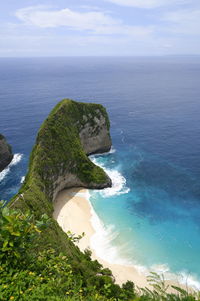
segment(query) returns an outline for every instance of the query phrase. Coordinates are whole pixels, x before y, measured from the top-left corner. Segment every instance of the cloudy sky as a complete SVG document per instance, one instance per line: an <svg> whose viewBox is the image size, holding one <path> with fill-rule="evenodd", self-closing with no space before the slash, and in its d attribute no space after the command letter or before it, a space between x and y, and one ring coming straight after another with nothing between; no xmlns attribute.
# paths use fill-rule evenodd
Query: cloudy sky
<svg viewBox="0 0 200 301"><path fill-rule="evenodd" d="M0 3L0 56L22 57L27 56L88 56L92 55L97 56L102 56L167 55L177 55L200 54L200 0L55 0L7 0Z"/></svg>

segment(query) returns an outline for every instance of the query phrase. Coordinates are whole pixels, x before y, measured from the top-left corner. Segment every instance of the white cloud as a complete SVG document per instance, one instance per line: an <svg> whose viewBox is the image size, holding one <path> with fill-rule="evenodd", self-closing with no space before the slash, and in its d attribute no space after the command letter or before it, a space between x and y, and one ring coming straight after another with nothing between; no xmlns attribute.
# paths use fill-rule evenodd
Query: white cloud
<svg viewBox="0 0 200 301"><path fill-rule="evenodd" d="M149 35L153 31L153 27L149 26L130 26L123 23L120 19L116 19L107 14L99 11L81 12L75 11L68 8L63 9L59 10L51 10L42 6L37 6L31 7L24 8L17 10L15 16L26 24L42 28L47 28L66 27L71 30L82 31L103 35L125 35L138 36Z"/></svg>
<svg viewBox="0 0 200 301"><path fill-rule="evenodd" d="M180 4L188 2L188 0L106 0L108 1L115 4L123 6L133 7L149 9L155 8L163 6L169 6L175 4Z"/></svg>
<svg viewBox="0 0 200 301"><path fill-rule="evenodd" d="M99 26L115 25L117 22L112 18L100 12L84 12L84 13L73 11L67 8L59 10L48 10L43 7L39 6L37 7L32 7L24 8L17 10L16 15L19 19L29 24L34 25L39 27L48 28L52 27L65 26L75 29L80 30L90 30Z"/></svg>
<svg viewBox="0 0 200 301"><path fill-rule="evenodd" d="M178 12L163 6L162 15L160 9L157 15L155 11L150 12L141 11L140 18L138 12L134 13L134 9L131 11L132 15L126 15L126 10L119 14L119 7L112 7L113 11L104 10L94 7L76 5L71 9L67 8L61 9L45 6L35 6L18 9L15 13L15 18L12 23L5 23L1 21L0 32L0 56L33 56L96 55L143 55L176 54L200 54L200 43L199 39L200 29L200 9L189 8L184 11L182 6L178 6ZM122 0L103 0L109 2L116 2L139 7L147 8L151 8L166 4L166 0ZM172 5L176 3L186 3L188 0L167 0L168 4ZM193 3L200 0L189 0ZM118 14L118 18L115 17L114 12ZM151 21L153 25L146 25Z"/></svg>
<svg viewBox="0 0 200 301"><path fill-rule="evenodd" d="M199 35L200 33L200 10L178 10L180 11L169 12L171 13L166 13L163 18L163 20L169 22L169 25L166 30L172 33L182 34L195 35Z"/></svg>

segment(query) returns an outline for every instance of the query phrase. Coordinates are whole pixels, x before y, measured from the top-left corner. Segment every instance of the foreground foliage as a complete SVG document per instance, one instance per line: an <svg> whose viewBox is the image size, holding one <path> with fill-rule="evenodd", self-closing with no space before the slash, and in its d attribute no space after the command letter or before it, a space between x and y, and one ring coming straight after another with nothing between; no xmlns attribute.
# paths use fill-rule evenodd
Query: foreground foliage
<svg viewBox="0 0 200 301"><path fill-rule="evenodd" d="M33 216L16 211L5 207L4 209L1 203L0 210L0 300L26 300L35 301L42 300L59 301L63 300L76 301L82 300L95 301L93 300L103 301L107 300L114 301L139 300L137 301L154 300L172 301L187 300L200 300L199 294L190 294L184 290L174 287L178 294L169 294L163 278L153 273L148 277L152 285L152 291L145 289L136 289L133 283L129 281L122 286L122 288L115 284L110 269L105 269L96 261L92 261L88 249L84 254L80 252L75 261L71 260L70 256L59 252L55 248L43 246L42 250L38 246L41 234L46 228L51 226L51 220L44 214L40 221L35 220ZM72 243L81 237L75 237L69 233L69 243Z"/></svg>

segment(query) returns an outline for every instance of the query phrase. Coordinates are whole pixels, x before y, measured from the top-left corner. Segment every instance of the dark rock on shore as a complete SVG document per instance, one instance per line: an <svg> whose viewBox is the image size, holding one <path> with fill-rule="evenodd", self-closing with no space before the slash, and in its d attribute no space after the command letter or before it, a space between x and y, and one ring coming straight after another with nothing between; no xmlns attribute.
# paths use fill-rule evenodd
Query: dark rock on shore
<svg viewBox="0 0 200 301"><path fill-rule="evenodd" d="M12 149L11 147L7 142L4 136L0 134L0 172L7 167L12 160L13 158Z"/></svg>

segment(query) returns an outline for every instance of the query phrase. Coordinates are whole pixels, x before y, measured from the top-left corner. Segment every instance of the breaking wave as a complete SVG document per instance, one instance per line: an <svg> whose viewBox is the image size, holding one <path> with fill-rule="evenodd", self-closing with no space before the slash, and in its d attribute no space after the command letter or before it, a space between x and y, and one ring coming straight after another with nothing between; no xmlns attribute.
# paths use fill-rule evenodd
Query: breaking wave
<svg viewBox="0 0 200 301"><path fill-rule="evenodd" d="M103 197L107 197L124 194L127 194L130 190L131 189L126 186L126 180L125 178L118 170L106 168L103 164L98 162L98 161L99 160L94 157L90 159L94 162L92 163L94 163L104 169L104 170L112 180L112 187L104 189L105 190L100 191L100 193Z"/></svg>
<svg viewBox="0 0 200 301"><path fill-rule="evenodd" d="M200 290L200 283L198 279L195 275L191 275L185 271L181 271L177 273L170 272L170 267L166 264L156 264L149 267L144 266L137 263L130 259L126 258L122 254L126 251L128 247L128 243L118 246L114 244L114 240L121 234L116 231L115 225L110 225L106 226L100 219L90 203L91 207L91 223L93 228L95 232L91 238L90 241L91 248L94 249L97 256L111 264L116 264L123 265L128 267L132 267L137 270L139 274L142 274L148 276L150 272L154 272L160 275L164 275L164 279L172 281L176 285L183 285L187 287L191 287L195 290Z"/></svg>
<svg viewBox="0 0 200 301"><path fill-rule="evenodd" d="M10 171L10 170L12 167L13 166L17 165L21 160L23 156L23 154L17 153L18 154L14 154L13 158L10 164L1 172L0 173L0 182L7 176Z"/></svg>

